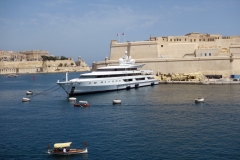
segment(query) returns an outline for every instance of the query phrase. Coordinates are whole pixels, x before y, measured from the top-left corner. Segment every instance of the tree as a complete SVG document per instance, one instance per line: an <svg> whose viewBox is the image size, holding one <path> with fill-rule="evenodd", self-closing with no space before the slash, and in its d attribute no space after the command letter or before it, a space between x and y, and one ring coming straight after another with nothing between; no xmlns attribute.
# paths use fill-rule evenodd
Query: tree
<svg viewBox="0 0 240 160"><path fill-rule="evenodd" d="M69 59L64 56L61 56L60 60L66 60Z"/></svg>

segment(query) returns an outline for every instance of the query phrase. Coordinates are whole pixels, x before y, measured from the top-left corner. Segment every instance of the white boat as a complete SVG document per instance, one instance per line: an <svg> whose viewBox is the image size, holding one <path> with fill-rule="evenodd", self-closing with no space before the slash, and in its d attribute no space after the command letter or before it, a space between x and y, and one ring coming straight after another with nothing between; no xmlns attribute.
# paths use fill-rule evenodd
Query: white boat
<svg viewBox="0 0 240 160"><path fill-rule="evenodd" d="M70 146L72 142L67 142L63 143L55 143L54 145L54 149L51 149L49 145L48 148L48 154L59 155L70 155L79 154L88 153L87 145L85 141L84 143L85 147L85 149L70 149Z"/></svg>
<svg viewBox="0 0 240 160"><path fill-rule="evenodd" d="M118 99L114 99L113 102L113 104L120 104L121 102L122 101Z"/></svg>
<svg viewBox="0 0 240 160"><path fill-rule="evenodd" d="M195 98L195 103L203 103L204 102L204 98L197 98L196 100Z"/></svg>
<svg viewBox="0 0 240 160"><path fill-rule="evenodd" d="M22 102L29 102L31 100L28 98L22 98Z"/></svg>
<svg viewBox="0 0 240 160"><path fill-rule="evenodd" d="M66 81L61 82L58 80L57 84L63 88L69 96L80 94L89 93L118 90L136 88L146 86L151 86L159 84L159 81L152 75L152 71L146 70L138 70L138 68L142 68L145 64L135 64L135 60L131 59L131 57L126 55L124 57L119 59L119 65L111 66L110 65L103 67L98 68L97 71L94 71L90 73L81 74L79 78L75 78L70 80L68 80L68 73L66 73Z"/></svg>

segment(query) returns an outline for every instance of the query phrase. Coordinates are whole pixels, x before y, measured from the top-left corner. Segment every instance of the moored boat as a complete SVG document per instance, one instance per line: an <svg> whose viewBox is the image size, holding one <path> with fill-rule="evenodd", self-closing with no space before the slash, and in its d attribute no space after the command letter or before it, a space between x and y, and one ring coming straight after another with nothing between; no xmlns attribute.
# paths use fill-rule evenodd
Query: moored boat
<svg viewBox="0 0 240 160"><path fill-rule="evenodd" d="M86 101L79 101L78 105L76 102L74 105L76 107L90 107L90 103Z"/></svg>
<svg viewBox="0 0 240 160"><path fill-rule="evenodd" d="M142 67L146 64L135 64L135 60L128 56L126 51L125 57L119 59L119 65L110 66L110 65L103 67L98 68L97 70L90 73L81 74L79 78L75 78L68 81L68 73L66 73L66 81L61 82L58 80L57 84L64 89L66 93L70 96L80 94L91 93L102 92L107 91L122 90L126 89L127 90L140 87L157 85L160 82L153 75L151 70L137 70Z"/></svg>
<svg viewBox="0 0 240 160"><path fill-rule="evenodd" d="M48 154L59 155L72 155L79 154L88 153L87 144L88 143L84 142L85 148L83 149L71 149L70 146L72 143L73 142L67 142L63 143L56 143L55 142L54 147L52 150L49 145L48 147Z"/></svg>

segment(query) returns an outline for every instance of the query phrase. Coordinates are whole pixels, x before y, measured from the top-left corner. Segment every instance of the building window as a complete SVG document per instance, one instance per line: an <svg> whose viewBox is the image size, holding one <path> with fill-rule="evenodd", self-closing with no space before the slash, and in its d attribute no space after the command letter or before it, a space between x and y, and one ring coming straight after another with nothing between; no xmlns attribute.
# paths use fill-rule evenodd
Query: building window
<svg viewBox="0 0 240 160"><path fill-rule="evenodd" d="M201 42L201 39L198 40Z"/></svg>
<svg viewBox="0 0 240 160"><path fill-rule="evenodd" d="M172 39L169 40L172 41Z"/></svg>
<svg viewBox="0 0 240 160"><path fill-rule="evenodd" d="M202 53L200 53L200 56L202 56Z"/></svg>
<svg viewBox="0 0 240 160"><path fill-rule="evenodd" d="M163 47L163 45L160 46Z"/></svg>
<svg viewBox="0 0 240 160"><path fill-rule="evenodd" d="M196 39L194 39L194 42L196 42Z"/></svg>
<svg viewBox="0 0 240 160"><path fill-rule="evenodd" d="M207 53L205 53L205 56L207 56Z"/></svg>
<svg viewBox="0 0 240 160"><path fill-rule="evenodd" d="M181 39L178 40L181 41Z"/></svg>
<svg viewBox="0 0 240 160"><path fill-rule="evenodd" d="M192 39L190 39L190 42L192 42Z"/></svg>
<svg viewBox="0 0 240 160"><path fill-rule="evenodd" d="M209 56L211 56L211 53L209 53Z"/></svg>
<svg viewBox="0 0 240 160"><path fill-rule="evenodd" d="M185 40L186 42L186 37Z"/></svg>

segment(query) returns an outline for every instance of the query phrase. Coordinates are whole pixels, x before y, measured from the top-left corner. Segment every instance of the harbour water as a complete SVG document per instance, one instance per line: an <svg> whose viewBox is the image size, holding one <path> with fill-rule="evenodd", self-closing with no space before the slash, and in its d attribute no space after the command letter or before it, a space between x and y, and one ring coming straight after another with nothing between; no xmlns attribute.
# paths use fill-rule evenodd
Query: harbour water
<svg viewBox="0 0 240 160"><path fill-rule="evenodd" d="M186 84L163 84L135 89L74 96L79 100L86 100L92 105L88 108L73 107L73 104L69 102L67 94L56 86L57 80L62 80L66 77L64 73L56 73L54 74L32 74L20 75L15 78L8 78L4 76L0 76L0 138L0 159L15 159L19 160L24 159L87 159L91 160L98 159L205 159L239 159L240 155L240 85L208 85ZM83 142L87 141L89 153L84 155L66 156L53 156L47 154L47 146L59 142L68 142L72 142L72 148L84 148ZM28 90L34 91L33 97L29 96L31 100L30 102L22 102L22 98L25 97ZM199 104L195 104L194 99L198 97L205 97L205 103ZM112 100L117 98L121 99L122 103L118 105L113 105ZM69 78L79 77L79 73L70 73Z"/></svg>

